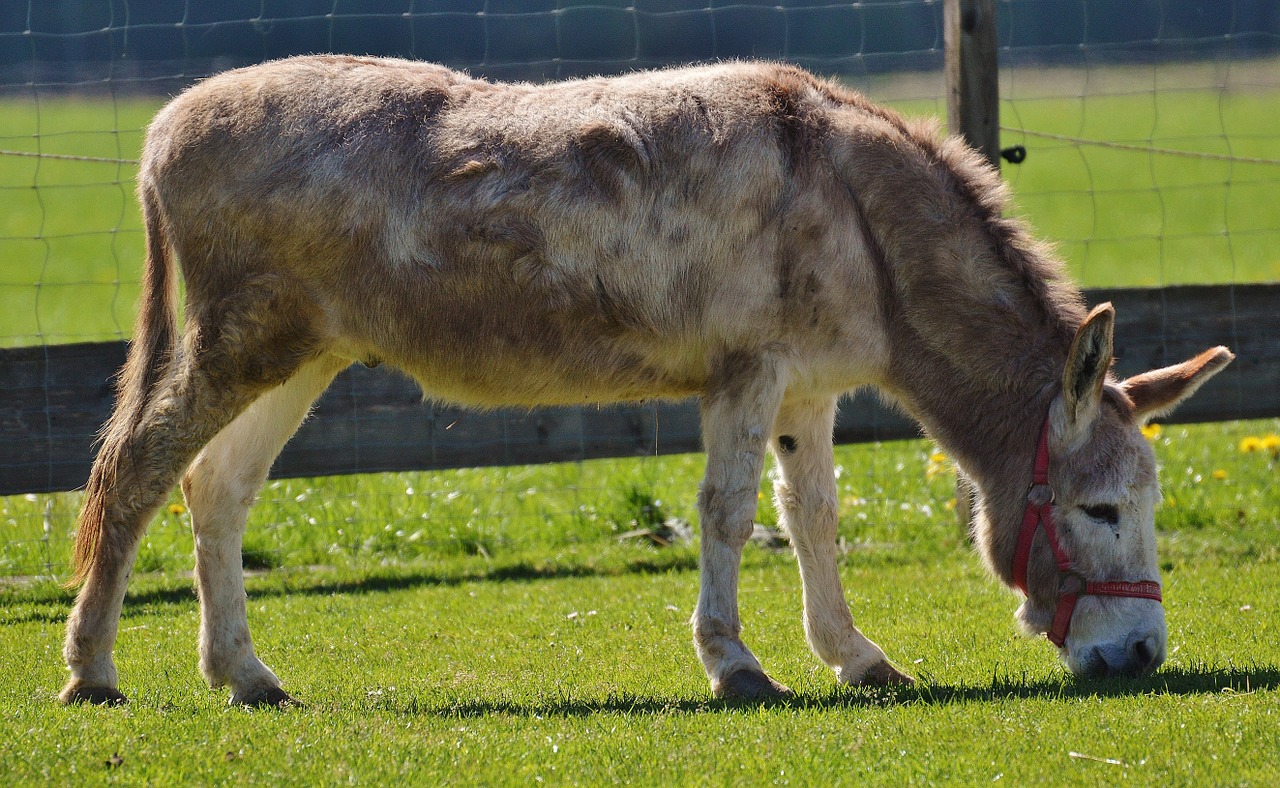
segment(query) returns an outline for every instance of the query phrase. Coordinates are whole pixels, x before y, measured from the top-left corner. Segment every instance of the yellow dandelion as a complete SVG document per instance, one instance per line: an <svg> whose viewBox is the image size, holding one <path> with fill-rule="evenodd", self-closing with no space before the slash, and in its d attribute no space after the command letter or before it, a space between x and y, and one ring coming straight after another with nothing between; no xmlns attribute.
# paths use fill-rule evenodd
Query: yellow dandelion
<svg viewBox="0 0 1280 788"><path fill-rule="evenodd" d="M957 504L957 500L954 498L950 498L944 505L944 509L947 511L953 511Z"/></svg>
<svg viewBox="0 0 1280 788"><path fill-rule="evenodd" d="M1247 436L1240 441L1239 446L1239 450L1243 453L1251 453L1259 451L1263 449L1263 440L1255 436Z"/></svg>
<svg viewBox="0 0 1280 788"><path fill-rule="evenodd" d="M1146 439L1153 441L1159 438L1162 433L1162 425L1153 423L1141 426L1141 431Z"/></svg>
<svg viewBox="0 0 1280 788"><path fill-rule="evenodd" d="M1213 478L1220 481L1226 479L1228 475L1226 470L1222 469L1215 469L1211 474Z"/></svg>
<svg viewBox="0 0 1280 788"><path fill-rule="evenodd" d="M1269 434L1261 439L1261 448L1268 451L1275 452L1280 451L1280 434Z"/></svg>
<svg viewBox="0 0 1280 788"><path fill-rule="evenodd" d="M187 510L185 506L178 503L168 505L168 513L175 515L180 515L186 512Z"/></svg>
<svg viewBox="0 0 1280 788"><path fill-rule="evenodd" d="M938 464L945 463L948 459L947 455L940 451L936 451L929 456L930 462Z"/></svg>

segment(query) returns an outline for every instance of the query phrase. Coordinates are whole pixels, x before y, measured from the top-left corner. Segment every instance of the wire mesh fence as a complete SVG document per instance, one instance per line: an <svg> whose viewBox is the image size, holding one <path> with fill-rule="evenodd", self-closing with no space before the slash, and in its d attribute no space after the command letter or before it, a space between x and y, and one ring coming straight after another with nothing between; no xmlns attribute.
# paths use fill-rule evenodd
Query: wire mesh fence
<svg viewBox="0 0 1280 788"><path fill-rule="evenodd" d="M305 52L327 51L398 56L440 62L495 79L548 80L729 57L781 59L833 76L912 115L944 113L942 4L931 0L689 3L672 0L367 0L253 0L249 2L30 1L7 4L0 18L0 349L128 338L142 261L142 234L133 194L134 170L144 126L166 98L200 77L234 66ZM1280 101L1280 12L1263 0L1122 3L1097 0L1004 0L998 3L1004 145L1024 145L1026 161L1004 166L1019 211L1058 246L1076 278L1088 287L1161 287L1190 283L1239 285L1280 280L1280 137L1272 117ZM458 471L271 483L248 541L267 564L323 562L343 553L411 557L415 546L490 553L521 544L570 545L625 531L646 517L689 518L699 459L641 457L624 462L569 463L541 469ZM0 515L0 575L59 574L74 521L75 494L5 497ZM910 463L923 475L931 449L877 446L844 477L853 500L883 495L886 520L904 517L893 505L927 506L934 525L951 519L943 508L898 492L888 479ZM143 560L167 566L190 551L182 536L151 536ZM184 526L177 496L152 532L180 534ZM850 534L889 539L846 512ZM59 404L50 401L36 430L53 431ZM946 484L929 480L932 500L950 500ZM1277 427L1248 427L1261 441ZM529 473L555 480L523 484ZM484 480L468 493L469 473Z"/></svg>

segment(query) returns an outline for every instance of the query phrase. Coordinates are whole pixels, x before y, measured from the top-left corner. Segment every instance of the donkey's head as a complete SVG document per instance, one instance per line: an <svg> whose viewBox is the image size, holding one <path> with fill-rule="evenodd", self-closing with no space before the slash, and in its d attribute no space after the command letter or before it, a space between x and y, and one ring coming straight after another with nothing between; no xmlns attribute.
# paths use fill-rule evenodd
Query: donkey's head
<svg viewBox="0 0 1280 788"><path fill-rule="evenodd" d="M1184 363L1118 381L1108 375L1112 364L1114 310L1106 303L1092 311L1077 331L1068 356L1060 393L1049 407L1034 464L1035 478L1024 503L1014 501L1006 512L980 510L980 517L999 516L1008 524L978 523L990 560L1007 561L1008 551L994 548L994 540L1008 544L1009 529L1022 508L1021 527L1014 547L1011 565L1013 583L1028 596L1016 615L1027 632L1047 634L1072 672L1081 676L1138 675L1154 670L1165 659L1167 634L1160 594L1153 511L1160 498L1154 453L1139 429L1151 418L1168 413L1234 358L1226 348L1213 348Z"/></svg>

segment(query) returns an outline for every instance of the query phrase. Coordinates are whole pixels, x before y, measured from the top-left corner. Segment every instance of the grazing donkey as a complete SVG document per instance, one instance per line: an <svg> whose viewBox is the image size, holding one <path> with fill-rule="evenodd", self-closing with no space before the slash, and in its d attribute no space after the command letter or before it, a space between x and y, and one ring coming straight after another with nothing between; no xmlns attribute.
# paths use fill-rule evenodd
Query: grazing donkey
<svg viewBox="0 0 1280 788"><path fill-rule="evenodd" d="M698 396L708 462L700 492L701 588L692 622L694 642L716 696L756 698L785 694L741 639L737 587L741 552L752 527L764 453L772 450L780 468L775 501L797 557L803 585L805 633L816 654L847 684L909 682L853 624L840 584L831 431L838 396L871 385L910 414L955 458L973 492L977 545L993 573L1028 594L1017 615L1027 631L1048 633L1076 674L1139 674L1156 668L1167 652L1152 520L1158 492L1154 458L1138 426L1175 406L1233 358L1221 347L1184 363L1119 382L1111 377L1113 312L1107 304L1085 314L1080 293L1019 222L1001 217L1006 195L997 174L963 144L790 66L732 63L533 86L493 84L428 64L321 55L286 60L217 75L184 92L157 115L147 134L138 187L148 237L141 315L80 515L72 581L83 584L67 625L65 701L122 702L112 652L128 578L145 525L179 479L192 515L201 613L200 668L212 686L230 685L232 703L284 705L293 701L254 652L246 618L240 544L248 510L274 458L334 376L354 360L388 362L417 379L428 397L480 407L555 405ZM185 284L185 330L177 331L175 257Z"/></svg>

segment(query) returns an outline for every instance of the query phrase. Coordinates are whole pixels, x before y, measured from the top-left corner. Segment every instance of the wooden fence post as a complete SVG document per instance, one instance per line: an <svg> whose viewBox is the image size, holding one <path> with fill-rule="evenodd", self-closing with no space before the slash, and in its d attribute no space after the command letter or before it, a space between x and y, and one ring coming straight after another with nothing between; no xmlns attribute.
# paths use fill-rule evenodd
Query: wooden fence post
<svg viewBox="0 0 1280 788"><path fill-rule="evenodd" d="M945 50L945 66L948 100L948 125L950 133L961 135L997 168L1000 160L999 135L999 107L996 22L996 0L946 0L944 8Z"/></svg>

